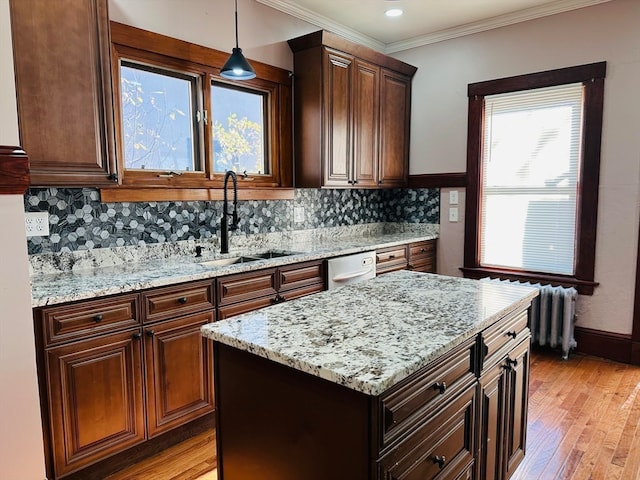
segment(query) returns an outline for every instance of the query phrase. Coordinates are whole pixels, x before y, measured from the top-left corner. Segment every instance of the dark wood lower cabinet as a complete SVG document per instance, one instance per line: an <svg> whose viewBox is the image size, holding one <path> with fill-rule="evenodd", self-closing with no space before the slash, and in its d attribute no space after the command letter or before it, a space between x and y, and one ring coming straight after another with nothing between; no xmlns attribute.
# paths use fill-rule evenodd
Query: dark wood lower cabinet
<svg viewBox="0 0 640 480"><path fill-rule="evenodd" d="M477 474L479 479L488 480L505 480L510 478L524 457L525 452L529 369L529 336L513 349L496 364L486 369L480 377L480 386L481 390L480 401L481 406L480 439Z"/></svg>
<svg viewBox="0 0 640 480"><path fill-rule="evenodd" d="M210 311L144 327L145 345L145 365L147 420L148 437L152 438L176 427L213 411L214 407L213 376L213 343L200 335L200 326L214 321L214 312Z"/></svg>
<svg viewBox="0 0 640 480"><path fill-rule="evenodd" d="M93 463L100 459L124 450L145 440L145 429L142 363L142 341L138 328L97 338L52 348L46 352L52 452L55 473L57 477L73 472Z"/></svg>

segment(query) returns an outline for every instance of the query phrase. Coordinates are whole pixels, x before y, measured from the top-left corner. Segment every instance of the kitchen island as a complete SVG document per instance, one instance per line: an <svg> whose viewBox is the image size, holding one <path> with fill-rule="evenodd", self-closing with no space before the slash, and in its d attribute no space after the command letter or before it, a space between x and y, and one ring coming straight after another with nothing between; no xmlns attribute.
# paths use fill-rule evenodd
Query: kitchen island
<svg viewBox="0 0 640 480"><path fill-rule="evenodd" d="M524 455L528 374L529 333L527 326L527 311L538 290L525 287L402 271L384 275L369 281L317 294L202 327L203 335L215 341L218 471L221 480L259 479L264 480L347 480L457 478L508 478Z"/></svg>

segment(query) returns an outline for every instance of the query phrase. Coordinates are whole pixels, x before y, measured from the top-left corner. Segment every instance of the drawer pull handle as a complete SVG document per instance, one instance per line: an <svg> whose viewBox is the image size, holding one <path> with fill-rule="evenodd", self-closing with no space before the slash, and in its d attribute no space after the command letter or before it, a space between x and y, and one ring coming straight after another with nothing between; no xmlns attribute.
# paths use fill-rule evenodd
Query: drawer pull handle
<svg viewBox="0 0 640 480"><path fill-rule="evenodd" d="M511 368L517 366L518 362L516 359L507 358L506 361L507 365Z"/></svg>
<svg viewBox="0 0 640 480"><path fill-rule="evenodd" d="M183 305L187 303L188 300L187 297L181 297L178 299L178 303L183 304Z"/></svg>
<svg viewBox="0 0 640 480"><path fill-rule="evenodd" d="M146 332L145 332L148 337L153 337L155 333L154 330L146 330Z"/></svg>
<svg viewBox="0 0 640 480"><path fill-rule="evenodd" d="M422 247L420 251L422 253L426 252L426 248Z"/></svg>
<svg viewBox="0 0 640 480"><path fill-rule="evenodd" d="M505 336L508 336L514 339L517 337L517 332L515 331L510 331L505 333Z"/></svg>
<svg viewBox="0 0 640 480"><path fill-rule="evenodd" d="M433 463L438 465L438 466L441 470L444 466L446 461L446 457L444 456L439 456L437 455L432 458Z"/></svg>
<svg viewBox="0 0 640 480"><path fill-rule="evenodd" d="M433 385L433 389L436 390L438 390L440 394L444 394L447 388L447 386L445 382L437 382Z"/></svg>
<svg viewBox="0 0 640 480"><path fill-rule="evenodd" d="M103 315L102 314L98 314L93 317L93 321L96 323L100 323L103 319Z"/></svg>
<svg viewBox="0 0 640 480"><path fill-rule="evenodd" d="M142 336L142 334L138 332L138 333L133 334L132 338L135 339L133 340L140 339Z"/></svg>
<svg viewBox="0 0 640 480"><path fill-rule="evenodd" d="M395 255L393 254L391 254L387 257L390 259L395 259Z"/></svg>

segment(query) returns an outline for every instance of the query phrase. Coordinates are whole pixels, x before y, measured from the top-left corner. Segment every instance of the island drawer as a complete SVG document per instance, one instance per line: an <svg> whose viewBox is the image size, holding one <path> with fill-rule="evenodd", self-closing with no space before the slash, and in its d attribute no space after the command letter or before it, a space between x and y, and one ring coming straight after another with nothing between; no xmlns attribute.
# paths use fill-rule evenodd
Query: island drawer
<svg viewBox="0 0 640 480"><path fill-rule="evenodd" d="M275 268L271 268L251 272L235 274L219 278L217 282L218 306L222 306L249 300L253 300L259 297L270 296L275 298L277 291L277 277Z"/></svg>
<svg viewBox="0 0 640 480"><path fill-rule="evenodd" d="M325 281L325 261L314 261L280 267L278 268L279 286L280 293L287 291L319 284L323 286Z"/></svg>
<svg viewBox="0 0 640 480"><path fill-rule="evenodd" d="M422 371L412 376L410 381L401 382L380 398L381 408L381 447L385 448L395 442L410 429L420 424L435 410L465 389L469 384L475 381L474 367L475 347L475 336L446 355L432 362Z"/></svg>
<svg viewBox="0 0 640 480"><path fill-rule="evenodd" d="M145 316L145 322L150 322L172 318L186 314L199 312L206 310L211 310L215 309L213 281L205 281L203 282L194 282L171 287L154 289L143 294L143 305Z"/></svg>
<svg viewBox="0 0 640 480"><path fill-rule="evenodd" d="M394 480L398 479L415 480L440 480L456 478L468 471L473 462L476 448L474 435L477 399L477 387L472 385L448 402L447 406L440 411L397 446L378 461L378 480Z"/></svg>
<svg viewBox="0 0 640 480"><path fill-rule="evenodd" d="M406 269L407 263L407 245L401 245L399 246L390 247L382 249L376 251L376 270L377 274L386 273L393 271Z"/></svg>
<svg viewBox="0 0 640 480"><path fill-rule="evenodd" d="M44 340L45 346L56 344L80 338L85 338L91 335L105 333L139 325L139 306L137 294L131 294L97 300L84 301L64 306L48 307L41 309L41 316L43 323Z"/></svg>
<svg viewBox="0 0 640 480"><path fill-rule="evenodd" d="M481 353L482 357L481 362L482 367L488 366L501 358L504 349L509 349L517 345L521 340L524 333L528 333L527 327L528 313L528 309L503 320L488 328L481 333L482 346Z"/></svg>

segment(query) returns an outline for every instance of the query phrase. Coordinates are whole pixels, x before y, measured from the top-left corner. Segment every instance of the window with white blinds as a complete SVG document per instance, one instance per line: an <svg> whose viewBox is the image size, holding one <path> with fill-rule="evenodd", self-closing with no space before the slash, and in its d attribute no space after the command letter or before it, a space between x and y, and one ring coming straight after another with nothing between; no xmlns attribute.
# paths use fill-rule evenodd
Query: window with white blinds
<svg viewBox="0 0 640 480"><path fill-rule="evenodd" d="M574 276L576 261L577 211L579 186L583 107L583 83L485 96L484 123L484 137L482 141L480 200L480 265L487 267L496 267Z"/></svg>

